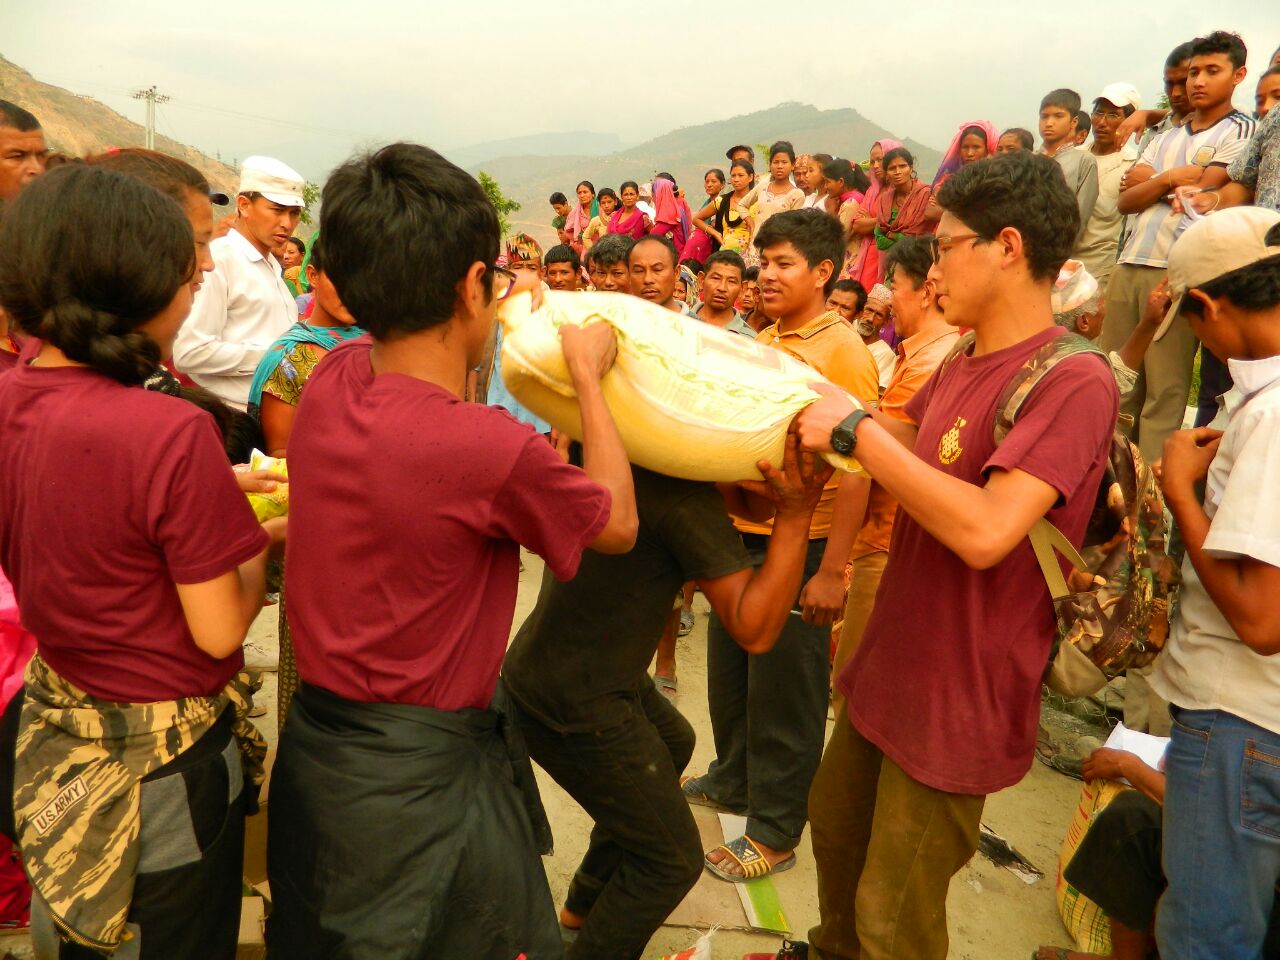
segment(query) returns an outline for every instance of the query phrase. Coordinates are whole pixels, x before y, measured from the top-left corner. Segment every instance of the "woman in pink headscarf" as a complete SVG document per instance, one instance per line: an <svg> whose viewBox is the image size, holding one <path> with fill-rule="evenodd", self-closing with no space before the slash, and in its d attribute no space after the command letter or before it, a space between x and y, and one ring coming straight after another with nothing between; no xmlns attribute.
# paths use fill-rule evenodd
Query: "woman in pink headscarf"
<svg viewBox="0 0 1280 960"><path fill-rule="evenodd" d="M564 230L571 239L568 244L580 256L584 253L583 234L599 211L595 189L592 183L584 180L578 184L576 191L578 202L567 215Z"/></svg>
<svg viewBox="0 0 1280 960"><path fill-rule="evenodd" d="M670 237L677 251L682 251L689 234L690 215L687 203L676 196L676 186L669 174L659 174L654 180L652 186L652 196L655 210L653 227L649 231L650 235Z"/></svg>
<svg viewBox="0 0 1280 960"><path fill-rule="evenodd" d="M925 218L934 221L940 219L942 211L936 200L937 191L949 177L961 167L982 159L994 153L999 139L999 133L991 122L984 120L975 120L962 124L943 157L932 184L933 193L926 207Z"/></svg>
<svg viewBox="0 0 1280 960"><path fill-rule="evenodd" d="M852 227L853 232L862 237L859 250L849 270L849 276L859 281L868 290L883 279L879 253L874 242L873 233L876 223L875 213L880 192L885 188L883 158L887 152L902 145L899 141L886 138L877 141L872 145L869 156L870 166L870 185L859 205L862 212Z"/></svg>

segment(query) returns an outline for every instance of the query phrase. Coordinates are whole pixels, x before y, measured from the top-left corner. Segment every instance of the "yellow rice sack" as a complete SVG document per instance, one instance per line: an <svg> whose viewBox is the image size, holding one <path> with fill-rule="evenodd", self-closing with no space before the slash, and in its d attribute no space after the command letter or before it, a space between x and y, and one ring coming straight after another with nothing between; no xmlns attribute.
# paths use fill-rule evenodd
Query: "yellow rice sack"
<svg viewBox="0 0 1280 960"><path fill-rule="evenodd" d="M1098 780L1085 783L1082 788L1079 802L1067 831L1060 853L1055 889L1056 902L1065 927L1072 938L1077 950L1104 956L1110 955L1112 948L1108 916L1092 901L1067 882L1064 872L1097 815L1117 797L1132 787L1113 781Z"/></svg>
<svg viewBox="0 0 1280 960"><path fill-rule="evenodd" d="M248 493L247 496L259 523L288 514L288 483L279 483L272 493ZM256 449L251 454L249 465L250 471L267 470L288 476L286 459L271 457Z"/></svg>
<svg viewBox="0 0 1280 960"><path fill-rule="evenodd" d="M515 295L501 305L503 379L514 396L528 409L574 439L583 439L579 408L561 346L559 328L565 324L610 323L619 342L616 365L602 379L602 391L632 463L673 477L709 481L761 479L756 464L760 459L781 465L788 426L797 413L820 396L806 384L824 379L810 367L772 347L667 310L634 297L610 293L543 292L543 305L532 313L529 293ZM842 470L857 471L857 462L831 453L826 459Z"/></svg>

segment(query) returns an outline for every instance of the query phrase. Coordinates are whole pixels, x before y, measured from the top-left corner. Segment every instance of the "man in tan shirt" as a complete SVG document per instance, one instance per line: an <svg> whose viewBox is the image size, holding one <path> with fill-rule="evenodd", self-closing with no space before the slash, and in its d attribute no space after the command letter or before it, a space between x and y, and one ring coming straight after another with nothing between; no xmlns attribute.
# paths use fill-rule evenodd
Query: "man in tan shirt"
<svg viewBox="0 0 1280 960"><path fill-rule="evenodd" d="M823 748L828 700L831 625L844 606L843 573L865 505L869 477L840 472L828 483L811 521L804 587L793 601L792 614L770 653L749 655L736 644L715 615L708 628L708 693L717 756L706 774L686 781L685 796L692 802L717 806L747 814L746 833L707 853L706 865L716 876L735 882L791 867L807 817L807 792ZM865 345L838 313L825 307L844 253L843 231L836 219L814 209L775 213L755 237L760 256L759 284L763 310L779 320L763 328L756 338L792 355L869 407L878 397L877 367ZM754 564L759 567L770 549L772 522L749 518L748 505L740 501L734 508L735 521Z"/></svg>

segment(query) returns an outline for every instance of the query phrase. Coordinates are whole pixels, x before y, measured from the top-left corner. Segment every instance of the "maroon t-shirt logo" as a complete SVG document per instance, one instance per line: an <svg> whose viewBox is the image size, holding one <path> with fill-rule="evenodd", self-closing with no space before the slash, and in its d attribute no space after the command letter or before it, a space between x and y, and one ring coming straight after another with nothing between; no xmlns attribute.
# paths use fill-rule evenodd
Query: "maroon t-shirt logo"
<svg viewBox="0 0 1280 960"><path fill-rule="evenodd" d="M956 462L963 454L963 449L960 443L960 431L968 422L962 417L957 417L952 428L942 435L939 442L938 453L938 460L944 465L950 465Z"/></svg>

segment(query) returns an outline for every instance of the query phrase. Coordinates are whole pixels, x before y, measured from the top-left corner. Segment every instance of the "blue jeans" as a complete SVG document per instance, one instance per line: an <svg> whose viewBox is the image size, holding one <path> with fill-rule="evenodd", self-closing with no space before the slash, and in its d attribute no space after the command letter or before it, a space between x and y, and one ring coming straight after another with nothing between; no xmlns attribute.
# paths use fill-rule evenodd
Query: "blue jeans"
<svg viewBox="0 0 1280 960"><path fill-rule="evenodd" d="M1158 907L1156 932L1161 960L1258 960L1262 952L1280 870L1280 736L1224 711L1184 709L1172 706L1172 738L1166 758L1163 859L1168 888Z"/></svg>

